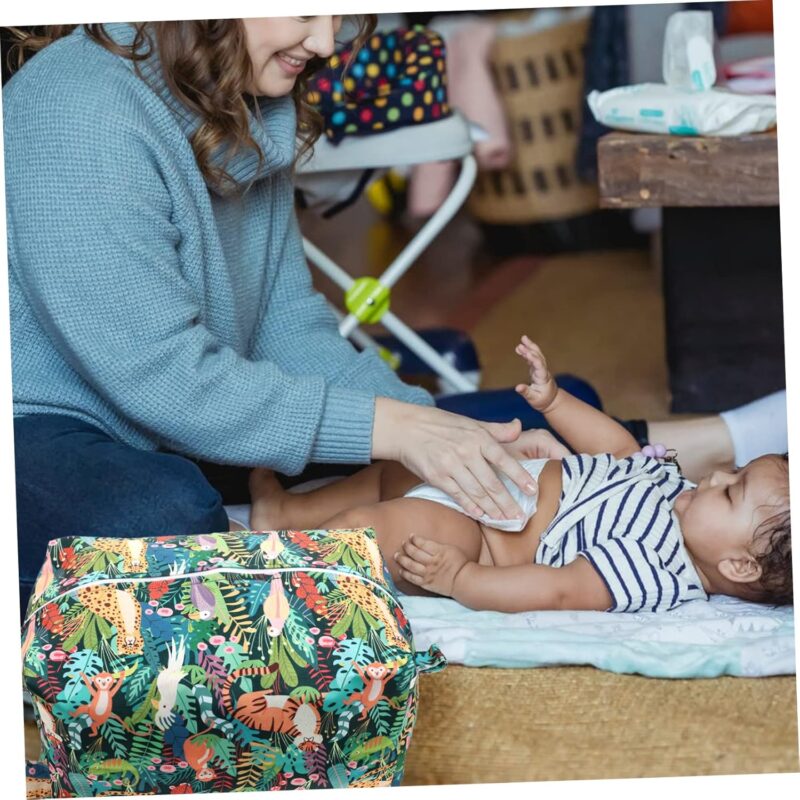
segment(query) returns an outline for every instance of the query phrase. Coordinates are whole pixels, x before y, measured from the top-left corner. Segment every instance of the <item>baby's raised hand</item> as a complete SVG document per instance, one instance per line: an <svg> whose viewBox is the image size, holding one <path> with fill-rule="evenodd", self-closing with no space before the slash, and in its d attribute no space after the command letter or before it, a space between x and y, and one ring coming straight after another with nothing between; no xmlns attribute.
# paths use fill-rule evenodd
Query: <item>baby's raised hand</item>
<svg viewBox="0 0 800 800"><path fill-rule="evenodd" d="M524 334L514 351L525 360L529 367L530 385L520 384L516 386L516 391L535 409L541 412L545 412L555 399L558 391L558 386L549 371L546 360L539 347Z"/></svg>
<svg viewBox="0 0 800 800"><path fill-rule="evenodd" d="M395 559L400 567L400 574L405 580L426 590L445 596L452 596L456 577L461 569L468 560L462 551L454 546L446 545L413 534L402 544L402 552L395 554Z"/></svg>

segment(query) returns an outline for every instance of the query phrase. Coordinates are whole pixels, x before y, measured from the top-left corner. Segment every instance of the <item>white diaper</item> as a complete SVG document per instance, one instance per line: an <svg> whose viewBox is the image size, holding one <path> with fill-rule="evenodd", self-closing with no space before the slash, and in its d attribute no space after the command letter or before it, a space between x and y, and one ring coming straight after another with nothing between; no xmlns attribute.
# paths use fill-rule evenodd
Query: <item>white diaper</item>
<svg viewBox="0 0 800 800"><path fill-rule="evenodd" d="M477 520L488 527L506 531L521 531L532 517L537 507L538 493L532 496L526 494L505 475L500 475L501 480L522 510L524 516L524 520L491 519L485 514ZM404 497L429 500L441 504L465 514L468 514L454 499L443 491L428 484L420 484L406 493ZM535 480L538 476L549 459L532 459L519 462Z"/></svg>

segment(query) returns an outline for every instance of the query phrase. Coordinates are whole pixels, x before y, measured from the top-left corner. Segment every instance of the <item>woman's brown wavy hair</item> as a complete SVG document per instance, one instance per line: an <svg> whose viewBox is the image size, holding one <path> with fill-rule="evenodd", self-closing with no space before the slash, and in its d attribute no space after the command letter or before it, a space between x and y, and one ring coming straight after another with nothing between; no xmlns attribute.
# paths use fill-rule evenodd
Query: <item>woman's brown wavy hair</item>
<svg viewBox="0 0 800 800"><path fill-rule="evenodd" d="M84 27L90 37L113 53L131 59L135 64L149 57L155 47L167 85L175 97L202 120L191 141L198 165L206 179L220 191L227 192L242 190L226 171L226 165L235 154L245 148L254 148L264 158L249 129L249 116L255 107L246 90L252 80L252 65L247 52L244 27L240 19L133 23L137 33L131 45L123 47L113 41L102 24L89 24ZM308 79L326 63L324 59L312 58L298 78L292 92L297 114L298 135L301 141L298 158L309 150L322 132L322 117L303 99ZM9 27L16 40L10 55L19 68L29 53L34 53L72 32L77 25L53 25L31 32ZM354 53L360 48L375 28L376 15L357 16L358 25ZM212 155L222 148L226 154L226 160L220 167L212 164Z"/></svg>

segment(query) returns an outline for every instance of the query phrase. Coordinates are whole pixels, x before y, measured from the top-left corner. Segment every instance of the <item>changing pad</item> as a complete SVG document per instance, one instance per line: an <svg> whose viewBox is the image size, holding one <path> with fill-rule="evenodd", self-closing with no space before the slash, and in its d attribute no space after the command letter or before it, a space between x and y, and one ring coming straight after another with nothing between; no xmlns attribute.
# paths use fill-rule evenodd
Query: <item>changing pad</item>
<svg viewBox="0 0 800 800"><path fill-rule="evenodd" d="M661 678L714 677L724 675L752 677L795 673L794 623L793 606L773 607L722 596L688 602L673 611L657 613L614 613L590 611L546 611L511 613L470 610L450 599L402 595L400 600L413 628L416 648L426 648L435 641L450 662L469 666L528 667L584 664L619 673L634 673Z"/></svg>
<svg viewBox="0 0 800 800"><path fill-rule="evenodd" d="M450 663L479 667L534 667L568 665L590 665L612 672L674 678L732 676L752 677L795 674L794 617L792 606L773 607L722 596L688 602L672 611L657 613L615 613L588 611L546 611L511 613L470 610L450 599L401 595L402 606L412 625L416 649L427 649L433 642L439 646ZM249 506L227 506L228 515L249 525ZM301 492L327 483L331 479L320 479L292 489Z"/></svg>

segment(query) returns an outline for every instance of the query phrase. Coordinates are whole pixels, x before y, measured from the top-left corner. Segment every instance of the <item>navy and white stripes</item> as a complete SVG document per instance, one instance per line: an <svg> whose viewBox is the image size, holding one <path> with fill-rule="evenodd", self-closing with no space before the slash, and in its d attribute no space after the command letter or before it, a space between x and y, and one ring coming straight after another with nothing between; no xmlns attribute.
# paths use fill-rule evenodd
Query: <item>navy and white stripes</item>
<svg viewBox="0 0 800 800"><path fill-rule="evenodd" d="M684 546L677 519L672 509L676 496L694 485L680 475L676 467L639 454L618 460L609 454L595 456L577 455L563 459L561 504L556 516L541 538L535 559L536 563L563 566L582 556L591 562L606 584L613 599L611 611L658 611L669 610L688 600L708 597Z"/></svg>

